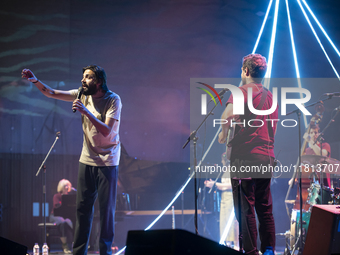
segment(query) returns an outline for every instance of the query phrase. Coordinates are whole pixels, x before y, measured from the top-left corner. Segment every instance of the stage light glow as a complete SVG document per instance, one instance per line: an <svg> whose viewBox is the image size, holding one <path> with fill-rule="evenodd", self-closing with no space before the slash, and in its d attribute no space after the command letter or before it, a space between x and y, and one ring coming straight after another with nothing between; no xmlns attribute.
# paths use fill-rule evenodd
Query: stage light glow
<svg viewBox="0 0 340 255"><path fill-rule="evenodd" d="M314 19L315 21L318 25L321 30L332 46L334 50L335 50L339 57L340 57L340 53L336 46L335 46L333 42L330 38L327 33L322 26L312 11L308 5L305 0L302 0L302 1L311 15Z"/></svg>
<svg viewBox="0 0 340 255"><path fill-rule="evenodd" d="M274 50L276 34L277 26L278 13L279 5L280 0L276 0L274 17L274 21L273 23L271 39L269 52L268 57L268 68L265 77L267 78L271 78L271 74L273 59ZM268 89L269 89L270 83L270 79L265 79L264 86Z"/></svg>
<svg viewBox="0 0 340 255"><path fill-rule="evenodd" d="M182 192L184 189L188 184L193 177L195 172L193 172L184 184L181 189L177 192L175 196L168 205L161 213L148 227L144 229L146 231L150 229L166 212L179 196Z"/></svg>
<svg viewBox="0 0 340 255"><path fill-rule="evenodd" d="M126 247L125 245L121 250L114 254L117 255L118 255L125 251Z"/></svg>
<svg viewBox="0 0 340 255"><path fill-rule="evenodd" d="M296 51L294 39L292 26L291 22L290 13L289 9L288 0L285 0L286 4L287 15L288 19L289 29L291 41L292 48L294 60L296 75L299 80L300 77L299 67L298 65ZM299 87L301 88L300 85Z"/></svg>
<svg viewBox="0 0 340 255"><path fill-rule="evenodd" d="M290 35L292 48L294 61L295 68L297 79L299 89L300 88L302 88L300 76L299 68L296 51L294 38L293 34L293 30L291 22L290 13L289 7L288 0L285 0L286 4L287 16L288 20L289 28ZM307 127L307 120L306 115L303 115L305 128ZM303 96L301 92L300 93L300 98L303 98Z"/></svg>
<svg viewBox="0 0 340 255"><path fill-rule="evenodd" d="M301 0L297 0L300 7L310 27L316 39L325 55L332 68L339 80L340 80L339 74L338 73L329 57L320 40L318 36L305 11L300 1Z"/></svg>
<svg viewBox="0 0 340 255"><path fill-rule="evenodd" d="M231 211L231 213L226 226L220 239L219 244L224 244L224 240L225 240L228 234L235 216L234 211L234 206Z"/></svg>
<svg viewBox="0 0 340 255"><path fill-rule="evenodd" d="M268 17L269 12L271 8L273 0L270 0L270 2L267 9L262 25L258 36L252 52L253 55L255 53L258 46L258 44L262 35L263 31L264 28Z"/></svg>

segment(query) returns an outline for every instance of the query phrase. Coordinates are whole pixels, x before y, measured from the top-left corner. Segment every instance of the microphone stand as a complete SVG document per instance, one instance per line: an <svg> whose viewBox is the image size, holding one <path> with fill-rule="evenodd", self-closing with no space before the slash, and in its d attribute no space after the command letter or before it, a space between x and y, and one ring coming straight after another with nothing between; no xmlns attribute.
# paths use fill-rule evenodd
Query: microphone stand
<svg viewBox="0 0 340 255"><path fill-rule="evenodd" d="M328 123L325 128L321 131L318 137L314 143L315 145L318 141L320 144L320 156L323 157L322 152L322 148L323 140L324 142L323 136L325 133L325 132L329 127L331 123L333 123L337 115L339 114L340 110L340 106L334 109L334 110L338 111L337 112L334 116ZM323 175L321 171L320 176L320 183L321 191L320 189L321 195L321 204L323 204L323 192L324 194L323 185L324 187L323 179ZM330 96L330 100L332 97L333 96ZM325 162L320 162L323 163L327 163ZM327 154L326 158L328 156Z"/></svg>
<svg viewBox="0 0 340 255"><path fill-rule="evenodd" d="M339 114L340 110L340 106L334 109L334 110L338 111L337 112L334 116L329 122L326 126L320 133L315 143L318 142L322 143L321 142L322 138L323 139L322 137L327 129L329 128L330 124L332 124L334 121L337 115Z"/></svg>
<svg viewBox="0 0 340 255"><path fill-rule="evenodd" d="M36 174L36 176L38 176L42 168L44 169L44 176L43 193L43 198L44 200L42 208L42 216L44 219L44 243L46 243L46 168L45 163L51 152L54 146L59 138L60 134L60 132L58 132L57 131L55 140L47 154L41 165L38 170Z"/></svg>
<svg viewBox="0 0 340 255"><path fill-rule="evenodd" d="M299 153L298 162L298 171L299 187L299 191L300 197L299 201L300 209L300 227L299 242L299 253L297 254L302 254L303 248L303 240L302 213L302 174L300 170L301 158L301 153ZM298 118L298 127L299 147L299 151L301 147L301 112L299 108L299 110L295 110L296 113ZM295 254L295 248L294 246L292 254ZM299 240L295 241L298 242L298 241Z"/></svg>
<svg viewBox="0 0 340 255"><path fill-rule="evenodd" d="M210 115L213 115L213 110L216 108L217 104L216 104L206 116L198 127L193 131L191 133L184 145L182 147L183 149L187 146L190 141L193 141L194 149L194 168L193 170L195 171L194 176L194 192L195 208L194 221L195 227L195 231L196 235L198 235L198 231L197 212L198 197L197 188L197 178L196 174L197 158L197 141L198 139L196 135L198 131L205 122ZM220 99L222 100L224 96L223 95L220 95Z"/></svg>

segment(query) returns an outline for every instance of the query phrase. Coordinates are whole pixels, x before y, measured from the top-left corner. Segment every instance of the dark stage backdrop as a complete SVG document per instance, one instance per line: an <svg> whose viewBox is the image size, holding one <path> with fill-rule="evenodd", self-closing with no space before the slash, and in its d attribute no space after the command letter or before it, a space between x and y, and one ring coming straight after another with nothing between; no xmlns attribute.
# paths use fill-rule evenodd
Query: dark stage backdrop
<svg viewBox="0 0 340 255"><path fill-rule="evenodd" d="M128 192L145 192L148 185L160 189L147 192L173 194L186 178L191 147L181 149L190 132L189 89L190 78L240 77L241 58L252 51L269 1L240 0L236 1L216 0L105 1L74 0L66 1L23 1L3 0L0 12L0 154L0 203L3 209L0 224L0 235L30 246L37 240L37 224L42 219L32 216L32 202L42 202L42 175L34 176L55 138L55 133L60 131L61 135L47 162L47 192L49 204L60 179L67 178L76 186L78 162L82 141L80 113L72 113L71 103L61 102L43 97L34 85L19 78L22 68L31 68L40 80L55 88L68 89L79 88L82 75L81 68L90 64L100 65L106 70L109 88L121 96L123 105L121 125L121 140L126 150L127 160L122 162L120 173L122 185ZM298 6L294 0L291 14L297 47L301 76L309 78L335 78L334 73L314 37ZM272 77L296 77L293 63L284 1L281 1ZM314 1L308 1L336 45L340 45L338 6L332 1ZM284 164L295 163L297 155L297 129L288 132L279 128L277 135L276 151ZM277 180L273 188L277 232L283 232L289 228L289 220L285 212L283 199L287 189L287 180ZM332 142L332 157L339 158L339 120L335 121L326 135L326 141ZM268 57L271 29L274 14L272 10L257 51ZM324 84L314 87L303 84L312 94L312 101L317 99L321 93L339 91L337 85L328 86ZM327 103L325 116L322 127L329 121L332 110L340 104L337 98ZM223 146L213 149L208 164L219 163ZM328 44L324 47L331 52L330 56L336 68L340 67L339 59ZM137 165L144 163L151 168L134 168L138 173L136 178L127 162L133 162ZM163 195L163 201L152 207L160 209L172 197ZM200 132L199 148L203 148L204 132ZM207 134L206 145L211 139L212 134ZM162 177L163 169L167 174ZM145 227L151 222L145 221ZM321 40L327 42L322 35Z"/></svg>

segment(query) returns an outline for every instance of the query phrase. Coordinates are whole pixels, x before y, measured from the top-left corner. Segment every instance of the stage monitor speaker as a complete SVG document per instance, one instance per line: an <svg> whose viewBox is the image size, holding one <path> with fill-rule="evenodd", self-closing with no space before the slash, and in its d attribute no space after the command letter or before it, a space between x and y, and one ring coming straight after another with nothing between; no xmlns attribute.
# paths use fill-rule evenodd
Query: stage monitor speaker
<svg viewBox="0 0 340 255"><path fill-rule="evenodd" d="M176 229L167 230L129 231L127 238L125 255L197 255L210 254L219 255L240 255L241 253L232 249L219 244L213 241L184 230Z"/></svg>
<svg viewBox="0 0 340 255"><path fill-rule="evenodd" d="M27 247L23 245L17 243L13 241L0 237L0 255L26 255L27 253Z"/></svg>
<svg viewBox="0 0 340 255"><path fill-rule="evenodd" d="M340 215L340 205L313 205L312 211L305 244L303 251L303 255L317 254L319 255L340 254L340 227L339 223Z"/></svg>

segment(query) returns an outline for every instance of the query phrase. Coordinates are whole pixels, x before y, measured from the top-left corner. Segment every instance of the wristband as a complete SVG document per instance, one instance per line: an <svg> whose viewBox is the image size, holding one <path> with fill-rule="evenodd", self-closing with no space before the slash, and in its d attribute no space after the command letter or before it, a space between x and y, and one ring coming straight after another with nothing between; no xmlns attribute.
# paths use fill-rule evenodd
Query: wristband
<svg viewBox="0 0 340 255"><path fill-rule="evenodd" d="M36 83L40 81L38 79L34 82L31 83Z"/></svg>

